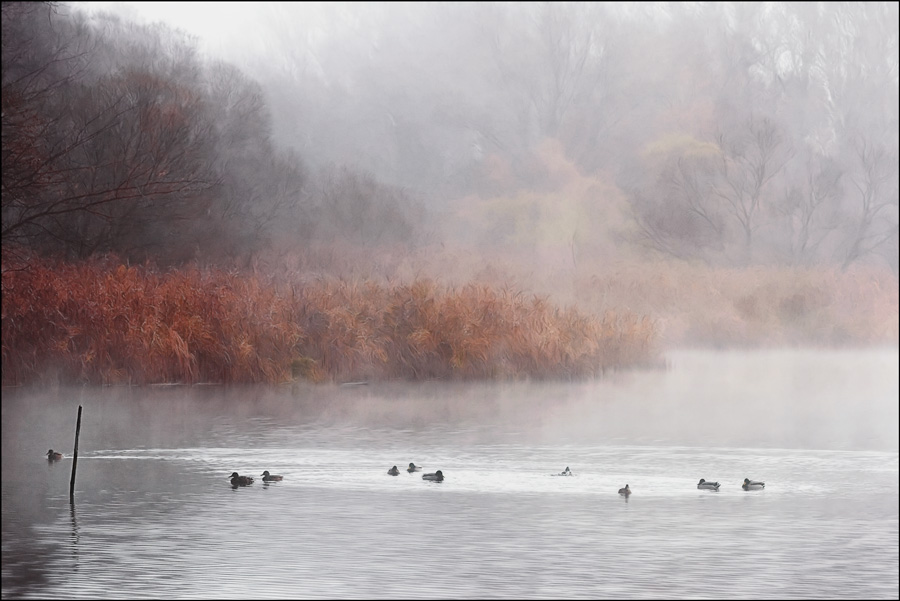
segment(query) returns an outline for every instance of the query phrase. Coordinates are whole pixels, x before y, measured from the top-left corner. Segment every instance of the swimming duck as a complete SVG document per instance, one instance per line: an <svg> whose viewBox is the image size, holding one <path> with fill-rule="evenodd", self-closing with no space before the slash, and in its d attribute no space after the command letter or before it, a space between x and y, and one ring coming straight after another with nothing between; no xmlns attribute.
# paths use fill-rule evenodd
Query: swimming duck
<svg viewBox="0 0 900 601"><path fill-rule="evenodd" d="M559 474L561 476L572 476L573 474L568 466L567 466L564 471Z"/></svg>
<svg viewBox="0 0 900 601"><path fill-rule="evenodd" d="M410 473L417 471L421 471L421 467L419 467L415 466L415 464L411 462L406 470Z"/></svg>
<svg viewBox="0 0 900 601"><path fill-rule="evenodd" d="M61 453L53 451L51 448L47 453L47 457L49 461L54 461L61 460L63 456Z"/></svg>
<svg viewBox="0 0 900 601"><path fill-rule="evenodd" d="M617 492L621 495L627 496L631 494L630 488L628 484L626 484L624 488L620 488Z"/></svg>
<svg viewBox="0 0 900 601"><path fill-rule="evenodd" d="M431 473L425 474L421 477L425 480L427 480L439 482L443 481L444 478L441 470L437 470L435 473Z"/></svg>
<svg viewBox="0 0 900 601"><path fill-rule="evenodd" d="M757 481L752 481L746 477L742 485L743 490L747 491L752 490L759 490L765 488L765 483Z"/></svg>
<svg viewBox="0 0 900 601"><path fill-rule="evenodd" d="M399 475L399 471L396 465L394 466L387 471L388 475L396 476Z"/></svg>
<svg viewBox="0 0 900 601"><path fill-rule="evenodd" d="M279 475L271 475L268 470L267 470L262 473L262 478L264 482L281 481L283 480L283 476Z"/></svg>
<svg viewBox="0 0 900 601"><path fill-rule="evenodd" d="M697 486L698 489L717 490L719 489L720 485L718 482L708 482L701 478Z"/></svg>
<svg viewBox="0 0 900 601"><path fill-rule="evenodd" d="M253 483L254 478L247 476L240 476L237 472L233 472L230 477L231 479L231 484L234 486L245 486Z"/></svg>

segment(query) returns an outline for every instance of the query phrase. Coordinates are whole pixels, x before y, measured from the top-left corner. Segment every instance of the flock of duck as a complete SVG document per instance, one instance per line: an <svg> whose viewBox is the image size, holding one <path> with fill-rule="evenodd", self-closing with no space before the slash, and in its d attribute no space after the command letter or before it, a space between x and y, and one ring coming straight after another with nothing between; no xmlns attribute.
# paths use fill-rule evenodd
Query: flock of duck
<svg viewBox="0 0 900 601"><path fill-rule="evenodd" d="M230 477L231 484L235 487L240 486L246 486L251 484L254 482L255 478L248 476L239 475L237 472L233 472ZM263 482L275 482L283 480L283 476L270 474L270 473L267 469L261 474Z"/></svg>
<svg viewBox="0 0 900 601"><path fill-rule="evenodd" d="M742 485L742 489L746 491L753 490L759 490L764 489L766 483L759 481L755 481L745 478ZM720 487L720 482L710 482L701 478L696 488L701 489L718 491Z"/></svg>
<svg viewBox="0 0 900 601"><path fill-rule="evenodd" d="M231 484L235 487L251 485L254 482L255 478L238 474L237 472L233 472L230 477ZM444 478L441 470L437 470L436 472L423 474L422 479L429 481L443 482ZM283 476L279 475L273 475L267 470L262 473L262 478L263 482L274 482L283 480ZM411 462L406 470L410 473L421 471L421 467L417 466ZM388 475L397 476L400 472L396 465L387 471Z"/></svg>
<svg viewBox="0 0 900 601"><path fill-rule="evenodd" d="M241 476L235 471L231 476L231 482L233 486L245 486L253 483L254 478L246 476ZM745 478L741 488L746 491L753 490L762 490L765 486L765 482L755 481ZM708 481L701 478L697 486L698 489L718 491L721 483ZM427 473L422 475L423 480L441 482L445 479L440 469L433 473ZM280 481L284 478L279 475L271 475L268 471L264 471L262 477L264 482ZM630 484L626 484L623 488L618 489L618 494L627 497L631 494ZM421 471L422 468L411 462L406 471L410 473ZM387 471L387 475L397 476L401 473L395 464ZM554 476L574 476L568 465L564 470Z"/></svg>
<svg viewBox="0 0 900 601"><path fill-rule="evenodd" d="M741 488L746 491L753 490L759 490L764 489L766 483L759 481L755 481L745 478ZM720 487L720 482L710 482L700 478L697 488L701 490L709 490L718 491ZM618 490L618 494L627 497L632 493L629 483ZM553 475L564 476L570 476L574 475L567 465L564 471Z"/></svg>
<svg viewBox="0 0 900 601"><path fill-rule="evenodd" d="M444 478L441 470L437 470L436 472L423 474L421 479L432 481L440 482L444 480ZM411 462L406 470L411 474L415 472L421 471L422 468ZM400 473L396 465L388 470L387 475L396 476Z"/></svg>
<svg viewBox="0 0 900 601"><path fill-rule="evenodd" d="M766 483L759 481L755 481L745 478L741 488L746 491L753 490L759 490L764 489ZM709 490L718 491L720 487L720 482L710 482L701 478L697 486L698 489L703 490ZM627 483L624 488L620 488L617 492L621 495L627 496L631 494L630 486Z"/></svg>
<svg viewBox="0 0 900 601"><path fill-rule="evenodd" d="M230 481L233 486L246 486L252 484L256 478L237 474L239 472L233 472L230 477ZM765 482L756 481L745 478L741 488L746 491L765 489ZM698 489L718 491L720 487L720 482L707 481L701 478L697 486ZM423 474L421 479L429 481L442 482L444 478L442 471L438 469L436 472ZM267 469L261 475L263 482L275 482L283 480L283 476L270 474ZM62 459L63 455L50 449L47 453L48 460L52 462ZM618 489L618 494L628 497L631 493L630 485L626 484L623 488ZM406 471L410 473L419 472L422 468L411 462ZM387 471L387 475L397 476L401 473L395 464ZM573 476L573 473L568 466L557 476Z"/></svg>

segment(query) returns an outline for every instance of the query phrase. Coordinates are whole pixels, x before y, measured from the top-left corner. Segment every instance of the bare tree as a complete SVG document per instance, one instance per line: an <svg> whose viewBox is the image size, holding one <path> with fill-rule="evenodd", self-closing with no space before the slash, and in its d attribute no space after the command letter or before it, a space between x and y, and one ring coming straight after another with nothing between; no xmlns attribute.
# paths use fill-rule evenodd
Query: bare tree
<svg viewBox="0 0 900 601"><path fill-rule="evenodd" d="M504 27L494 34L492 41L493 60L507 93L518 97L525 143L532 143L545 137L557 137L563 124L578 99L592 95L602 80L607 67L607 59L604 22L610 20L604 7L586 4L541 2L533 5L507 8L501 17Z"/></svg>
<svg viewBox="0 0 900 601"><path fill-rule="evenodd" d="M720 132L716 138L721 150L719 176L713 187L713 194L721 200L723 208L733 221L737 223L743 239L744 259L748 263L752 260L754 232L759 228L761 202L766 200L766 187L783 169L793 153L777 125L770 118L750 116L739 130L731 132Z"/></svg>
<svg viewBox="0 0 900 601"><path fill-rule="evenodd" d="M847 231L846 250L842 264L845 268L866 255L875 252L881 247L897 237L898 223L898 156L888 151L883 145L872 142L860 135L855 142L855 155L857 162L849 177L854 192L855 210Z"/></svg>
<svg viewBox="0 0 900 601"><path fill-rule="evenodd" d="M843 173L841 167L835 160L823 157L815 157L809 159L804 167L804 177L802 183L790 187L777 204L776 209L785 219L789 233L791 262L797 264L809 264L823 260L824 244L826 240L833 237L840 224L840 203L844 192L842 182Z"/></svg>
<svg viewBox="0 0 900 601"><path fill-rule="evenodd" d="M335 238L361 245L394 244L401 243L415 245L417 230L423 219L422 204L406 190L380 183L369 173L355 171L349 168L331 166L322 170L315 179L315 196L319 204L321 217L318 234L326 239Z"/></svg>
<svg viewBox="0 0 900 601"><path fill-rule="evenodd" d="M73 61L69 51L33 52L30 72L19 54L7 53L4 38L2 235L5 242L27 243L84 256L99 251L114 250L143 253L150 249L157 251L172 243L173 226L202 212L200 193L212 184L207 162L210 141L208 121L203 118L204 103L194 89L141 68L124 69L117 74L97 79L84 72L68 68L81 63ZM60 47L85 47L90 35L50 12L46 20L21 21L21 28L49 28L61 38L71 40ZM5 78L7 73L45 74ZM37 35L27 43L41 45ZM100 51L94 46L89 54Z"/></svg>
<svg viewBox="0 0 900 601"><path fill-rule="evenodd" d="M714 185L718 177L719 153L715 146L689 137L660 140L645 152L645 158L631 167L633 184L629 185L624 179L619 182L627 191L641 242L661 253L683 259L700 259L712 261L723 252L727 242L726 214L714 194Z"/></svg>

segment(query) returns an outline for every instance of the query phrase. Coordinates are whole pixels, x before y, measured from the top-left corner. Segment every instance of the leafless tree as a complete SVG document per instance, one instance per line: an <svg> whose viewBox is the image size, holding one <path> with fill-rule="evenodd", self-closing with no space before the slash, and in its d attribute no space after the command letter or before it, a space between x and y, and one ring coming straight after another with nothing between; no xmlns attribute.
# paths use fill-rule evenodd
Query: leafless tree
<svg viewBox="0 0 900 601"><path fill-rule="evenodd" d="M196 217L202 209L198 202L201 192L212 184L206 159L209 148L208 122L203 118L203 103L193 89L151 72L134 67L100 79L71 67L82 65L74 59L99 51L88 36L63 19L56 19L50 6L45 19L25 21L29 12L19 12L21 30L48 28L66 43L41 55L41 41L37 36L25 43L39 46L30 54L7 52L7 41L4 37L3 75L3 163L2 234L5 243L28 243L81 256L100 251L144 252L148 248L158 251L171 243L171 230L178 222ZM70 47L89 48L73 56ZM14 78L6 73L25 73Z"/></svg>
<svg viewBox="0 0 900 601"><path fill-rule="evenodd" d="M766 187L784 168L793 152L778 126L770 118L750 116L738 131L720 132L717 136L717 142L721 150L719 175L712 189L714 195L721 200L723 208L732 220L736 222L742 235L745 261L749 263L752 259L754 233L759 226L761 204L767 199Z"/></svg>
<svg viewBox="0 0 900 601"><path fill-rule="evenodd" d="M860 135L855 142L855 155L857 162L849 176L853 192L852 198L855 206L847 229L846 250L842 264L845 268L866 255L875 252L892 240L896 240L898 225L898 156L888 151L883 145L872 142Z"/></svg>

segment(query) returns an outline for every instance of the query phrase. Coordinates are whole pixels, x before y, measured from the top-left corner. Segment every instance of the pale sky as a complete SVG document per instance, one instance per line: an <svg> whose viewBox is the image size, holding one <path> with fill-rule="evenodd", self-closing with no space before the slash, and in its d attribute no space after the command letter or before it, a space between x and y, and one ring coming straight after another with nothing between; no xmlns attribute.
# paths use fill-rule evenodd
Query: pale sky
<svg viewBox="0 0 900 601"><path fill-rule="evenodd" d="M314 29L311 23L328 17L329 11L321 8L334 2L303 2L146 2L70 2L69 4L88 11L107 11L131 21L163 22L197 37L198 49L209 56L225 60L240 66L244 63L241 59L248 55L271 52L273 43L278 44L266 33L274 27L289 25L292 19L303 19L303 34L309 36ZM344 3L351 6L357 3Z"/></svg>
<svg viewBox="0 0 900 601"><path fill-rule="evenodd" d="M217 50L229 38L233 39L242 28L246 28L248 20L248 12L266 3L256 3L252 5L239 2L72 2L71 4L90 10L108 11L133 20L134 16L144 17L148 22L162 21L196 36L204 50Z"/></svg>

